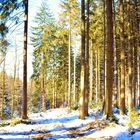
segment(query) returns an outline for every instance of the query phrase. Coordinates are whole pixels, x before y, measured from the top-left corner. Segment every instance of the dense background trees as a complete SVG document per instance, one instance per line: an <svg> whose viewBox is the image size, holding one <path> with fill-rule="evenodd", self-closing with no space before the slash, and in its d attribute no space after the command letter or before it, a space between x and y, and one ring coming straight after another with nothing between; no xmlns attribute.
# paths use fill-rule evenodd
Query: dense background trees
<svg viewBox="0 0 140 140"><path fill-rule="evenodd" d="M99 110L103 112L108 118L112 117L112 107L116 107L120 109L120 114L124 115L127 111L131 112L132 110L140 105L140 55L140 51L139 47L140 43L139 22L140 2L136 0L130 0L126 1L122 0L117 1L107 0L100 0L96 1L90 0L81 0L80 2L77 0L64 0L60 2L61 11L57 20L53 15L46 0L42 2L39 9L36 14L34 21L34 26L30 28L32 29L30 41L33 47L33 73L28 84L28 94L27 98L28 102L28 110L35 112L44 111L49 108L54 108L62 106L64 107L68 106L70 110L80 108L80 118L83 119L88 115L88 106L91 107L99 106ZM17 107L19 108L21 101L20 96L16 97L18 92L15 93L17 84L16 80L21 87L22 83L18 78L20 77L8 76L5 71L5 67L3 59L0 60L3 66L1 74L3 75L0 83L1 87L1 117L5 106L9 109L11 114L19 109L11 108L13 100L9 98L9 94L13 95L15 102L17 99ZM8 30L4 21L9 18L10 13L3 17L4 10L7 3L3 3L2 12L0 19L2 20L1 31L2 47L0 48L3 55L6 54L6 49L9 44L5 37ZM11 84L12 90L9 90L9 84L7 87L7 77L9 77L13 84ZM12 1L11 5L13 5L17 2ZM11 103L7 104L8 99ZM19 87L17 91L22 90ZM22 112L18 112L19 115Z"/></svg>

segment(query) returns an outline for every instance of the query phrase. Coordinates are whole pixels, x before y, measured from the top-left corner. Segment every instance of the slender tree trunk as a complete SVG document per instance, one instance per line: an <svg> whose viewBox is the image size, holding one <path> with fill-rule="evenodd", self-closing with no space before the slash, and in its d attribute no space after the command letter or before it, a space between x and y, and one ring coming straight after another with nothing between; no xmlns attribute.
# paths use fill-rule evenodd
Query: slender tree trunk
<svg viewBox="0 0 140 140"><path fill-rule="evenodd" d="M65 107L65 82L64 78L65 80L64 73L64 65L63 63L62 70L62 79L63 77L62 82L62 106Z"/></svg>
<svg viewBox="0 0 140 140"><path fill-rule="evenodd" d="M53 93L53 98L52 107L55 108L55 78L53 76L53 82L52 80L53 84L52 82L53 87L52 85L53 91L52 89Z"/></svg>
<svg viewBox="0 0 140 140"><path fill-rule="evenodd" d="M117 53L116 38L116 16L115 12L116 12L115 4L114 0L113 1L113 5L114 9L113 7L114 11L114 106L117 107L118 107L118 100L117 102L118 98L117 85L118 82L117 79Z"/></svg>
<svg viewBox="0 0 140 140"><path fill-rule="evenodd" d="M138 106L140 106L140 56L139 54L138 56L138 75L137 73L138 81ZM140 54L140 50L138 51L139 53Z"/></svg>
<svg viewBox="0 0 140 140"><path fill-rule="evenodd" d="M13 117L14 112L15 98L15 85L16 75L16 71L17 57L17 47L15 42L15 60L14 69L14 73L12 85L12 98L11 111L11 117Z"/></svg>
<svg viewBox="0 0 140 140"><path fill-rule="evenodd" d="M138 87L138 79L137 74L138 76L137 72L138 74L138 47L140 47L139 44L139 37L138 39L139 31L139 25L138 21L139 23L138 16L138 11L137 4L137 0L134 0L135 4L134 3L135 14L134 29L134 33L135 37L133 38L135 38L134 43L135 41L134 50L134 94L135 98L134 102L134 106L137 107L138 103L138 89L137 91Z"/></svg>
<svg viewBox="0 0 140 140"><path fill-rule="evenodd" d="M77 104L76 95L76 52L74 48L74 86L73 90L74 98L74 106L78 105Z"/></svg>
<svg viewBox="0 0 140 140"><path fill-rule="evenodd" d="M112 116L112 103L113 87L113 59L110 58L113 58L113 50L114 52L113 47L113 25L112 10L112 0L106 0L106 7L107 23L107 76L106 91L107 92L106 95L107 93L106 103L105 105L107 109L107 118L113 117Z"/></svg>
<svg viewBox="0 0 140 140"><path fill-rule="evenodd" d="M26 119L28 118L27 113L27 44L28 30L28 0L24 0L25 11L25 15L24 19L25 17L24 24L24 51L23 66L23 90L22 105L22 119Z"/></svg>
<svg viewBox="0 0 140 140"><path fill-rule="evenodd" d="M139 13L138 6L138 2L139 1L135 0L136 14L136 24L137 22L136 29L137 29L136 32L137 37L136 37L137 51L138 52L137 55L137 84L138 88L137 86L138 101L138 106L140 106L140 34L139 30L140 32L139 27L140 22L139 19L140 17L138 13Z"/></svg>
<svg viewBox="0 0 140 140"><path fill-rule="evenodd" d="M92 104L93 96L93 47L92 49L93 45L92 47L92 42L91 40L90 51L90 104Z"/></svg>
<svg viewBox="0 0 140 140"><path fill-rule="evenodd" d="M79 114L80 112L79 117L81 119L85 119L85 0L81 0L81 24L82 22L81 29L81 87L80 102L80 110Z"/></svg>
<svg viewBox="0 0 140 140"><path fill-rule="evenodd" d="M90 13L89 9L89 5L90 3L89 2L91 1L87 0L86 6L87 8L87 13L86 28L86 38L85 53L85 116L88 116L88 109L89 95L89 25L90 27L89 20L89 11Z"/></svg>
<svg viewBox="0 0 140 140"><path fill-rule="evenodd" d="M70 7L69 20L69 47L68 52L69 50L68 54L69 52L69 59L68 57L69 62L68 71L68 106L71 111L71 9Z"/></svg>
<svg viewBox="0 0 140 140"><path fill-rule="evenodd" d="M132 45L131 41L132 43L131 30L131 25L130 27L131 23L130 8L130 0L127 2L127 6L128 20L128 69L129 83L129 89L128 100L128 104L129 112L131 112L133 107L132 98L132 90L133 92L132 87L132 80L133 76L132 73L133 73L132 70L133 61L132 63L133 57L132 58L133 52L133 50L131 45Z"/></svg>
<svg viewBox="0 0 140 140"><path fill-rule="evenodd" d="M2 79L2 95L1 108L1 116L3 119L4 115L4 109L5 99L4 95L5 97L5 60L6 62L5 58L3 62L3 66Z"/></svg>
<svg viewBox="0 0 140 140"><path fill-rule="evenodd" d="M134 79L133 88L134 92L133 90L134 94L134 107L137 107L137 92L136 94L137 90L137 46L138 45L134 44L134 60L133 71Z"/></svg>
<svg viewBox="0 0 140 140"><path fill-rule="evenodd" d="M125 53L124 38L124 11L123 0L120 0L120 36L121 52L121 86L120 101L120 114L123 115L125 114Z"/></svg>
<svg viewBox="0 0 140 140"><path fill-rule="evenodd" d="M104 13L103 20L103 30L104 32L103 41L104 53L103 51L104 55L103 53L104 57L103 55L104 59L104 67L103 65L104 69L104 74L103 77L104 75L103 82L103 88L104 86L103 93L103 101L102 112L106 113L104 114L108 113L103 111L105 111L105 105L106 91L106 13L105 15L106 11L106 0L103 0L103 9Z"/></svg>
<svg viewBox="0 0 140 140"><path fill-rule="evenodd" d="M56 86L57 83L56 82L54 83L56 88L55 91L55 108L59 107L56 105L58 105L57 96L57 91L56 93L57 89L57 84Z"/></svg>
<svg viewBox="0 0 140 140"><path fill-rule="evenodd" d="M45 112L46 110L46 97L45 84L45 79L44 75L45 76L43 71L41 81L41 87L42 93L41 91L42 101L42 111Z"/></svg>
<svg viewBox="0 0 140 140"><path fill-rule="evenodd" d="M98 67L98 47L96 51L95 49L96 62L96 102L97 104L99 98L99 94L98 83L99 85L98 78L98 70L99 72Z"/></svg>

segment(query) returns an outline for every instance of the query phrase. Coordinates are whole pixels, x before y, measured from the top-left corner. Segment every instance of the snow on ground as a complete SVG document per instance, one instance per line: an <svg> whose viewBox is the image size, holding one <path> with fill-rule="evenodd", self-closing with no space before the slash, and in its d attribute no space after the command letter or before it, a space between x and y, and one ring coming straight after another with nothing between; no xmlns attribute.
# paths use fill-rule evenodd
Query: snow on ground
<svg viewBox="0 0 140 140"><path fill-rule="evenodd" d="M68 109L64 108L59 108L61 109L55 109L47 110L47 111L43 113L44 112L29 115L29 119L33 122L35 123L31 124L18 124L14 126L12 126L0 127L0 139L15 140L30 140L34 139L53 140L75 139L82 139L86 140L87 139L94 138L94 140L140 140L140 132L135 133L133 136L129 134L128 129L128 128L123 125L112 124L112 126L105 120L101 118L101 113L97 112L90 111L90 115L84 120L80 120L78 117L78 111L73 111L69 112ZM124 117L123 122L124 124L124 119L127 117Z"/></svg>

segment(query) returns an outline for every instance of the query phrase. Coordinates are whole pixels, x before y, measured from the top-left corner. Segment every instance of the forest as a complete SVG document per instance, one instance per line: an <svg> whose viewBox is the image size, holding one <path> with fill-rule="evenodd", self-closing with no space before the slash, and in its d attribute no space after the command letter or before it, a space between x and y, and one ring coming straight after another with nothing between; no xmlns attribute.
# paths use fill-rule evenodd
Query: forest
<svg viewBox="0 0 140 140"><path fill-rule="evenodd" d="M48 139L59 139L100 140L140 140L140 0L46 0L0 0L0 92L0 139L15 139L19 140L26 139L28 140L33 139L43 140Z"/></svg>

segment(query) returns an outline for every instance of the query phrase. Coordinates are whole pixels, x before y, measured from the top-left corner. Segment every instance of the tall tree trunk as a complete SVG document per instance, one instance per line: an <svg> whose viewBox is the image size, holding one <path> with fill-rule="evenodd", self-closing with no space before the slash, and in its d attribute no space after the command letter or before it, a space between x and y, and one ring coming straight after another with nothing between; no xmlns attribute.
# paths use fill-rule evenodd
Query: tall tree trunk
<svg viewBox="0 0 140 140"><path fill-rule="evenodd" d="M5 97L5 60L6 62L5 58L3 62L3 66L2 79L2 95L1 108L1 116L3 119L4 115L4 111Z"/></svg>
<svg viewBox="0 0 140 140"><path fill-rule="evenodd" d="M24 24L24 50L23 65L23 90L22 105L22 119L26 119L28 118L27 113L27 44L28 30L28 0L24 0L25 11L25 15L24 19L25 17Z"/></svg>
<svg viewBox="0 0 140 140"><path fill-rule="evenodd" d="M106 91L106 0L103 0L103 9L104 13L103 20L103 33L104 31L103 41L104 53L103 51L104 55L103 53L104 61L104 66L103 67L104 73L103 78L104 76L103 81L103 88L104 86L103 93L103 101L102 112L106 113L104 114L108 113L103 111L105 111L105 105Z"/></svg>
<svg viewBox="0 0 140 140"><path fill-rule="evenodd" d="M133 76L134 78L133 85L134 99L134 107L137 107L137 92L136 94L137 90L137 46L135 40L134 42L134 54L133 59L134 57L133 71ZM136 29L135 32L137 32ZM134 34L135 34L135 33L134 32ZM136 37L136 36L135 35L135 37Z"/></svg>
<svg viewBox="0 0 140 140"><path fill-rule="evenodd" d="M52 92L53 95L52 108L55 108L55 79L53 75L52 84L52 89L53 87L52 91L53 93Z"/></svg>
<svg viewBox="0 0 140 140"><path fill-rule="evenodd" d="M138 55L138 71L137 75L138 79L138 106L140 106L140 55ZM140 49L139 47L138 53L140 54Z"/></svg>
<svg viewBox="0 0 140 140"><path fill-rule="evenodd" d="M137 75L138 71L138 54L139 40L138 36L139 34L139 25L138 21L139 23L138 16L138 11L137 4L137 0L134 0L135 4L134 5L135 13L134 28L134 36L135 34L134 39L135 44L134 47L134 98L135 96L134 101L134 106L137 107L138 103L138 95L137 91L138 85L138 79Z"/></svg>
<svg viewBox="0 0 140 140"><path fill-rule="evenodd" d="M80 102L80 110L79 114L80 112L79 117L81 119L85 119L85 0L81 0L81 87Z"/></svg>
<svg viewBox="0 0 140 140"><path fill-rule="evenodd" d="M74 100L74 106L78 105L77 104L76 95L76 52L74 48L74 78L73 76L74 80L74 86L73 90Z"/></svg>
<svg viewBox="0 0 140 140"><path fill-rule="evenodd" d="M112 103L113 87L113 58L112 60L113 56L113 50L114 52L113 47L113 25L112 10L112 0L106 0L106 7L107 23L107 74L106 93L107 91L106 95L107 93L106 103L105 105L107 109L107 119L111 117L112 117Z"/></svg>
<svg viewBox="0 0 140 140"><path fill-rule="evenodd" d="M96 52L95 50L96 60L96 103L99 101L100 97L100 70L99 57L99 48L97 48Z"/></svg>
<svg viewBox="0 0 140 140"><path fill-rule="evenodd" d="M69 45L68 52L69 56L68 61L69 61L68 72L68 106L71 111L71 7L70 9L69 13L70 11L69 16ZM69 1L69 3L70 3L70 2Z"/></svg>
<svg viewBox="0 0 140 140"><path fill-rule="evenodd" d="M90 27L89 20L89 11L90 13L89 8L90 1L88 0L87 1L86 5L87 9L87 13L86 28L86 38L85 53L85 116L88 116L88 109L89 95L89 25Z"/></svg>
<svg viewBox="0 0 140 140"><path fill-rule="evenodd" d="M41 82L41 91L42 89L41 94L42 104L42 108L41 108L44 113L46 110L46 97L45 84L45 79L44 75L45 77L44 73L42 73Z"/></svg>
<svg viewBox="0 0 140 140"><path fill-rule="evenodd" d="M113 5L114 9L113 7L114 11L114 21L113 19L114 23L114 106L117 107L118 107L118 100L117 102L118 98L117 85L118 82L117 79L118 79L117 76L117 53L116 38L116 12L115 14L116 11L115 4L114 0L113 1Z"/></svg>
<svg viewBox="0 0 140 140"><path fill-rule="evenodd" d="M12 85L12 98L11 111L11 117L13 117L14 112L14 108L15 102L14 104L15 100L15 85L16 75L16 71L17 57L17 47L15 42L15 60L14 69L14 73Z"/></svg>
<svg viewBox="0 0 140 140"><path fill-rule="evenodd" d="M119 13L120 17L120 37L121 53L121 86L120 101L120 114L123 115L125 114L125 52L124 37L124 11L123 0L120 0L120 7L119 5L120 9L120 15Z"/></svg>
<svg viewBox="0 0 140 140"><path fill-rule="evenodd" d="M92 42L91 40L90 51L90 93L89 91L90 95L90 99L89 97L90 101L90 104L92 104L93 96L93 47L92 49L93 45L92 47Z"/></svg>
<svg viewBox="0 0 140 140"><path fill-rule="evenodd" d="M65 79L64 81L65 77L64 74L65 76L64 69L64 65L63 63L62 70L62 79L63 77L62 82L62 106L65 107L66 106L65 103Z"/></svg>
<svg viewBox="0 0 140 140"><path fill-rule="evenodd" d="M132 58L133 52L133 50L131 44L132 46L132 38L131 29L132 29L130 25L131 25L131 21L130 10L130 0L127 2L127 7L128 21L128 69L129 83L129 88L128 101L128 105L129 111L130 113L133 107L132 98L132 82L133 84L132 79L133 77L132 72L133 74L132 69L133 61L132 63L133 57Z"/></svg>
<svg viewBox="0 0 140 140"><path fill-rule="evenodd" d="M140 40L139 37L140 39L139 25L140 24L139 17L140 19L138 12L139 14L138 6L138 2L139 1L135 0L135 4L136 16L136 38L137 52L137 90L138 102L138 106L140 106Z"/></svg>

